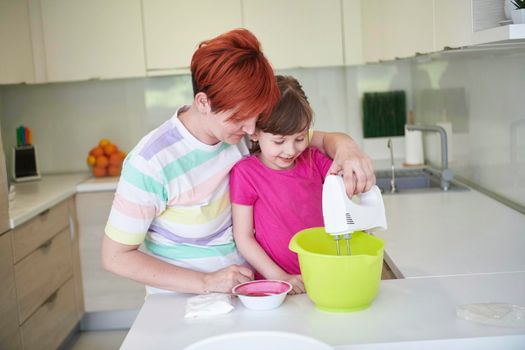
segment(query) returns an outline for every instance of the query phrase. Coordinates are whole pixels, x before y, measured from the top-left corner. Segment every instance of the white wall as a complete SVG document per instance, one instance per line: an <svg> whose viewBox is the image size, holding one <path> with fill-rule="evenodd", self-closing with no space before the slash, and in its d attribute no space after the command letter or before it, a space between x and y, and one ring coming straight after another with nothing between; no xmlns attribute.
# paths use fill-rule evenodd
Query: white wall
<svg viewBox="0 0 525 350"><path fill-rule="evenodd" d="M405 90L407 94L407 110L414 109L416 122L433 124L444 119L453 123L453 150L451 166L455 172L521 205L525 205L525 114L522 101L525 88L525 49L511 51L490 51L478 54L446 54L439 58L398 61L361 66L283 70L277 73L295 76L302 84L316 114L315 128L319 130L348 132L373 159L387 159L389 155L385 138L363 139L361 98L365 91ZM171 116L177 106L192 100L191 82L189 76L173 76L144 79L131 79L58 84L6 86L0 88L0 116L5 150L11 149L15 142L15 130L21 123L33 129L34 142L38 147L41 170L46 173L86 170L85 158L89 150L101 138L107 137L128 152L142 136ZM404 137L397 137L393 139L396 158L404 158ZM439 153L435 147L426 149L427 157L434 163L439 163Z"/></svg>
<svg viewBox="0 0 525 350"><path fill-rule="evenodd" d="M141 79L130 79L35 85L4 86L0 88L1 123L5 149L10 150L16 142L16 128L22 124L32 129L34 143L37 147L41 173L54 173L87 170L85 160L88 152L102 138L108 138L127 152L147 133L172 115L177 106L191 102L192 96L191 79L188 75ZM375 158L387 158L386 139L363 140L360 101L364 91L386 91L390 89L409 89L409 67L405 62L388 65L380 66L317 68L284 70L277 73L295 76L302 84L315 112L315 128L319 130L349 132L363 148ZM400 146L398 156L402 157L404 148ZM397 142L402 142L402 138L398 138ZM9 158L11 151L6 151Z"/></svg>
<svg viewBox="0 0 525 350"><path fill-rule="evenodd" d="M525 111L524 107L525 77L525 48L511 51L492 51L483 53L447 54L428 62L413 64L412 71L416 118L420 122L432 124L440 120L447 120L452 123L453 133L453 160L450 165L456 173L510 200L525 206ZM434 163L440 162L436 152L430 152L429 157Z"/></svg>

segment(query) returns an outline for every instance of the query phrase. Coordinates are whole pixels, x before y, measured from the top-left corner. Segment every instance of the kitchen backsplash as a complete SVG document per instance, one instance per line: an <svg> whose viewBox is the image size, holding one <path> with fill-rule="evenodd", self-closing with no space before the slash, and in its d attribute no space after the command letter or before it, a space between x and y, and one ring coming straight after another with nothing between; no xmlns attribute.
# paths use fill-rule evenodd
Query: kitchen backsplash
<svg viewBox="0 0 525 350"><path fill-rule="evenodd" d="M520 204L525 206L525 113L521 102L525 85L525 48L513 51L491 51L479 53L449 54L352 67L294 69L277 72L295 76L302 84L315 112L315 128L319 130L348 132L373 159L385 159L389 157L385 138L363 139L361 100L364 92L380 92L402 90L406 92L407 110L414 109L416 123L451 122L453 131L453 150L451 166L455 172L479 184ZM38 148L40 168L43 173L50 173L86 170L85 159L88 151L100 138L109 138L126 151L130 150L141 137L171 116L178 105L191 102L192 94L190 76L171 76L142 79L130 79L35 85L0 86L0 118L4 147L8 151L16 143L15 130L21 124L32 128L34 142ZM439 164L437 144L430 134L426 139L428 160ZM404 158L404 137L393 137L396 158Z"/></svg>

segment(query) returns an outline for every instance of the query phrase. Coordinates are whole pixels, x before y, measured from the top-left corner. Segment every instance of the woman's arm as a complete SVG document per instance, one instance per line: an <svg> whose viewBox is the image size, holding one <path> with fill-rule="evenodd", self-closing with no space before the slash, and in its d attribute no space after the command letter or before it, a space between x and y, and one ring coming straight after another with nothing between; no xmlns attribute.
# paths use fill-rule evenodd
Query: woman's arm
<svg viewBox="0 0 525 350"><path fill-rule="evenodd" d="M338 173L342 171L348 196L368 191L374 185L376 180L373 168L372 160L363 152L351 137L345 134L333 132L329 133L318 131L314 131L311 141L311 145L319 149L334 160L329 173Z"/></svg>
<svg viewBox="0 0 525 350"><path fill-rule="evenodd" d="M212 292L222 292L229 293L233 286L253 279L253 272L246 266L232 265L212 273L205 273L178 267L140 252L137 245L127 245L114 241L105 234L102 244L102 261L104 268L111 272L157 288L165 289L179 292L204 294Z"/></svg>
<svg viewBox="0 0 525 350"><path fill-rule="evenodd" d="M304 293L304 287L301 276L289 275L274 262L266 253L256 240L253 231L253 207L244 205L232 204L233 232L234 238L239 251L244 258L262 275L268 279L276 279L288 281L292 284L295 293Z"/></svg>

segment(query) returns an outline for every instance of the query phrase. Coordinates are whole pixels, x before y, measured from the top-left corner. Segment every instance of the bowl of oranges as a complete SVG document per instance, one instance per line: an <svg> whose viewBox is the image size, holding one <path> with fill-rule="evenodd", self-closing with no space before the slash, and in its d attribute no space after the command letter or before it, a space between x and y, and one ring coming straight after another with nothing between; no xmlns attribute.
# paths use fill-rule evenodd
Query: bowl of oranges
<svg viewBox="0 0 525 350"><path fill-rule="evenodd" d="M108 139L101 139L96 146L91 149L87 157L87 163L92 173L95 177L114 176L120 176L122 166L126 153L121 150Z"/></svg>

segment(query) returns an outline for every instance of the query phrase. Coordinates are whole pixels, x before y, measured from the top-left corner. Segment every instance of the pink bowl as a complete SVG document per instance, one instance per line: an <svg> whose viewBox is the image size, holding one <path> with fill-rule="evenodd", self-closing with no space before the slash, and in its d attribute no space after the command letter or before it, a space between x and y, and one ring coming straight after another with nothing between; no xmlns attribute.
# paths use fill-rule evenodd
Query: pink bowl
<svg viewBox="0 0 525 350"><path fill-rule="evenodd" d="M238 296L241 301L247 308L255 310L268 310L280 306L286 297L287 293L292 289L292 285L288 282L277 280L257 280L255 281L246 282L236 286L232 289L232 293Z"/></svg>

